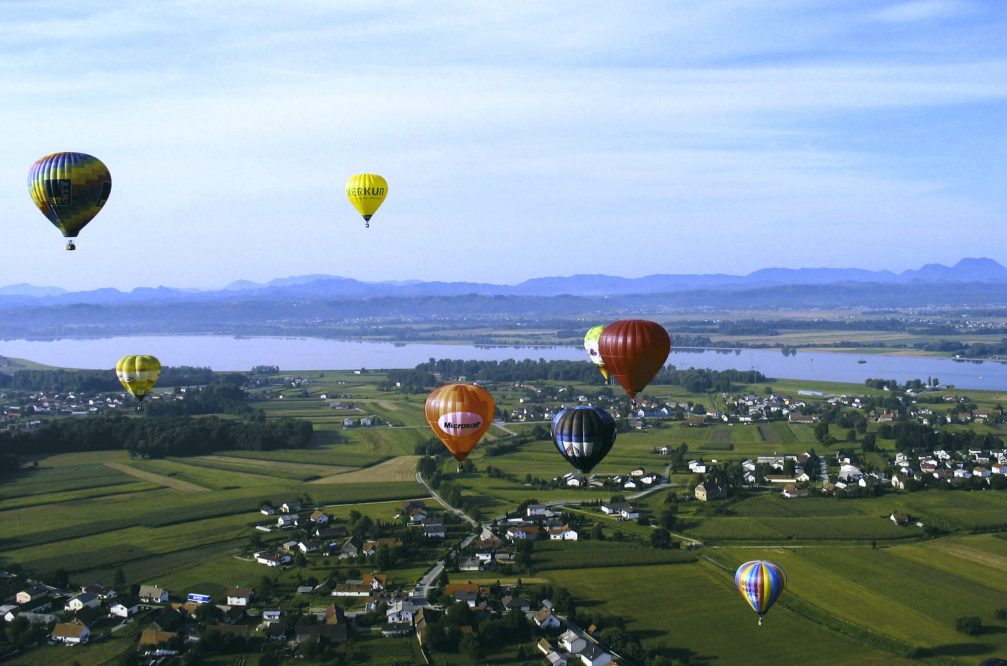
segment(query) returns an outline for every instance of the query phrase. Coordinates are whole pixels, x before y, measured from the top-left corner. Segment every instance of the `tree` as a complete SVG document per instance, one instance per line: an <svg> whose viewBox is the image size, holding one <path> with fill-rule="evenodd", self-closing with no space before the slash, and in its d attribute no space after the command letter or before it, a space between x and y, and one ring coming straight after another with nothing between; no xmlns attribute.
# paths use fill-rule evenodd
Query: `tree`
<svg viewBox="0 0 1007 666"><path fill-rule="evenodd" d="M476 663L483 655L483 651L477 638L472 634L468 634L463 637L459 643L458 650L460 653L467 656L471 663Z"/></svg>
<svg viewBox="0 0 1007 666"><path fill-rule="evenodd" d="M114 576L114 584L120 591L124 588L126 581L125 574L123 568L120 566L116 568Z"/></svg>
<svg viewBox="0 0 1007 666"><path fill-rule="evenodd" d="M666 529L662 527L654 529L651 535L651 545L653 548L666 549L671 546L672 540L670 532Z"/></svg>
<svg viewBox="0 0 1007 666"><path fill-rule="evenodd" d="M670 531L674 529L678 521L676 511L669 509L665 509L659 514L658 524L665 529Z"/></svg>
<svg viewBox="0 0 1007 666"><path fill-rule="evenodd" d="M863 435L862 447L865 452L872 452L877 450L876 439L876 433L867 433Z"/></svg>
<svg viewBox="0 0 1007 666"><path fill-rule="evenodd" d="M600 541L605 541L604 526L600 522L594 524L591 534L592 539Z"/></svg>
<svg viewBox="0 0 1007 666"><path fill-rule="evenodd" d="M972 636L981 633L982 629L982 623L981 618L974 616L960 616L954 620L954 627L956 631L963 634Z"/></svg>

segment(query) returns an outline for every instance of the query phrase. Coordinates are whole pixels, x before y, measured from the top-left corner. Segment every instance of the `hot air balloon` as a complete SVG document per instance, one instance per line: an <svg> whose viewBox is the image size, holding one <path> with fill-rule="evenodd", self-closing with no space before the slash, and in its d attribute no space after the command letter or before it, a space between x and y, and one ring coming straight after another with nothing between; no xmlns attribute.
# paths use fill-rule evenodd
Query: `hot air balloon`
<svg viewBox="0 0 1007 666"><path fill-rule="evenodd" d="M604 361L600 354L598 346L598 340L606 325L598 325L589 329L586 333L584 339L584 347L589 356L590 360L595 364L607 383L609 379L609 373Z"/></svg>
<svg viewBox="0 0 1007 666"><path fill-rule="evenodd" d="M606 326L599 337L598 344L600 354L608 371L624 389L634 403L636 394L644 389L663 366L670 352L671 344L667 331L657 323L646 320L620 320Z"/></svg>
<svg viewBox="0 0 1007 666"><path fill-rule="evenodd" d="M773 605L785 588L787 578L785 573L780 566L772 562L763 560L745 562L737 570L735 577L735 585L747 603L758 615L758 625L762 625L763 617Z"/></svg>
<svg viewBox="0 0 1007 666"><path fill-rule="evenodd" d="M139 404L154 386L160 374L161 364L156 357L149 355L125 355L116 364L116 374L122 386L137 399L139 408Z"/></svg>
<svg viewBox="0 0 1007 666"><path fill-rule="evenodd" d="M576 406L562 409L552 420L551 433L554 442L561 455L582 474L588 474L595 466L601 462L611 449L616 439L616 425L613 419L606 411L590 406Z"/></svg>
<svg viewBox="0 0 1007 666"><path fill-rule="evenodd" d="M64 237L75 238L83 227L99 213L109 196L111 188L111 179L109 171L101 161L91 155L73 152L61 152L45 156L33 163L29 171L28 180L29 192L35 204L52 224L60 230ZM69 239L66 250L75 250L75 243Z"/></svg>
<svg viewBox="0 0 1007 666"><path fill-rule="evenodd" d="M430 427L459 463L463 462L491 425L495 412L495 401L489 392L477 386L465 384L448 384L435 389L428 395L425 405L425 415Z"/></svg>
<svg viewBox="0 0 1007 666"><path fill-rule="evenodd" d="M388 190L387 183L383 177L376 174L363 173L354 175L347 180L345 190L347 197L366 222L365 227L369 227L369 221L384 201Z"/></svg>

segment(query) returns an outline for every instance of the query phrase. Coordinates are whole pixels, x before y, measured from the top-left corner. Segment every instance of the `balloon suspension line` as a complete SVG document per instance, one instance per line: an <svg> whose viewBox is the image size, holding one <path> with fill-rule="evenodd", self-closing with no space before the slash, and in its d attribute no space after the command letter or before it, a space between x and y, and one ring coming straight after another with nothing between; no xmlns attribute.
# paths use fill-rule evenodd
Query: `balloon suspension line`
<svg viewBox="0 0 1007 666"><path fill-rule="evenodd" d="M365 220L365 228L369 228L369 220Z"/></svg>

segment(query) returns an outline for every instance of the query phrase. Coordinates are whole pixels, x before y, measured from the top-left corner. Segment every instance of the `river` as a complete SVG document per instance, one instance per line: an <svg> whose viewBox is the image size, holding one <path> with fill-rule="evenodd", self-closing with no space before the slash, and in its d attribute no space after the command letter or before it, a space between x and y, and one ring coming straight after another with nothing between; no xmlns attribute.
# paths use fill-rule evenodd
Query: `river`
<svg viewBox="0 0 1007 666"><path fill-rule="evenodd" d="M152 353L167 365L207 366L219 371L246 371L257 365L275 365L285 370L410 368L431 358L486 360L522 359L587 360L581 347L487 347L453 344L364 342L309 338L207 336L143 336L47 340L9 340L0 342L0 355L21 358L49 365L82 368L111 368L119 357L128 353ZM780 350L758 349L719 350L674 350L668 361L681 369L692 367L717 369L756 370L771 378L863 383L868 377L899 380L938 378L942 383L968 389L1007 390L1007 364L996 362L962 362L944 358L825 352L799 352L785 356Z"/></svg>

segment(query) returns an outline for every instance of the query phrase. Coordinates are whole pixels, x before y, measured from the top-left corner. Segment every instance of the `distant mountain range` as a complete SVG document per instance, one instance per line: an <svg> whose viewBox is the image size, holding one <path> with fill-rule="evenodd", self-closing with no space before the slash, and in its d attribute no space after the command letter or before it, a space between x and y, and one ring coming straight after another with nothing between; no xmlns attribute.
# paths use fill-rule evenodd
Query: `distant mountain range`
<svg viewBox="0 0 1007 666"><path fill-rule="evenodd" d="M111 288L73 292L54 287L39 287L21 283L0 288L0 306L90 304L199 302L243 300L305 300L328 299L351 300L382 298L450 297L467 295L553 297L565 295L583 297L641 296L690 292L735 292L785 287L834 285L852 287L870 284L907 287L972 283L1007 286L1007 268L989 258L966 258L951 266L932 264L899 273L848 268L765 268L743 276L720 274L681 275L677 274L659 274L636 278L628 278L597 274L534 278L515 285L409 280L405 281L371 282L320 274L279 278L262 284L240 279L219 290L176 289L167 287L139 288L126 292Z"/></svg>

